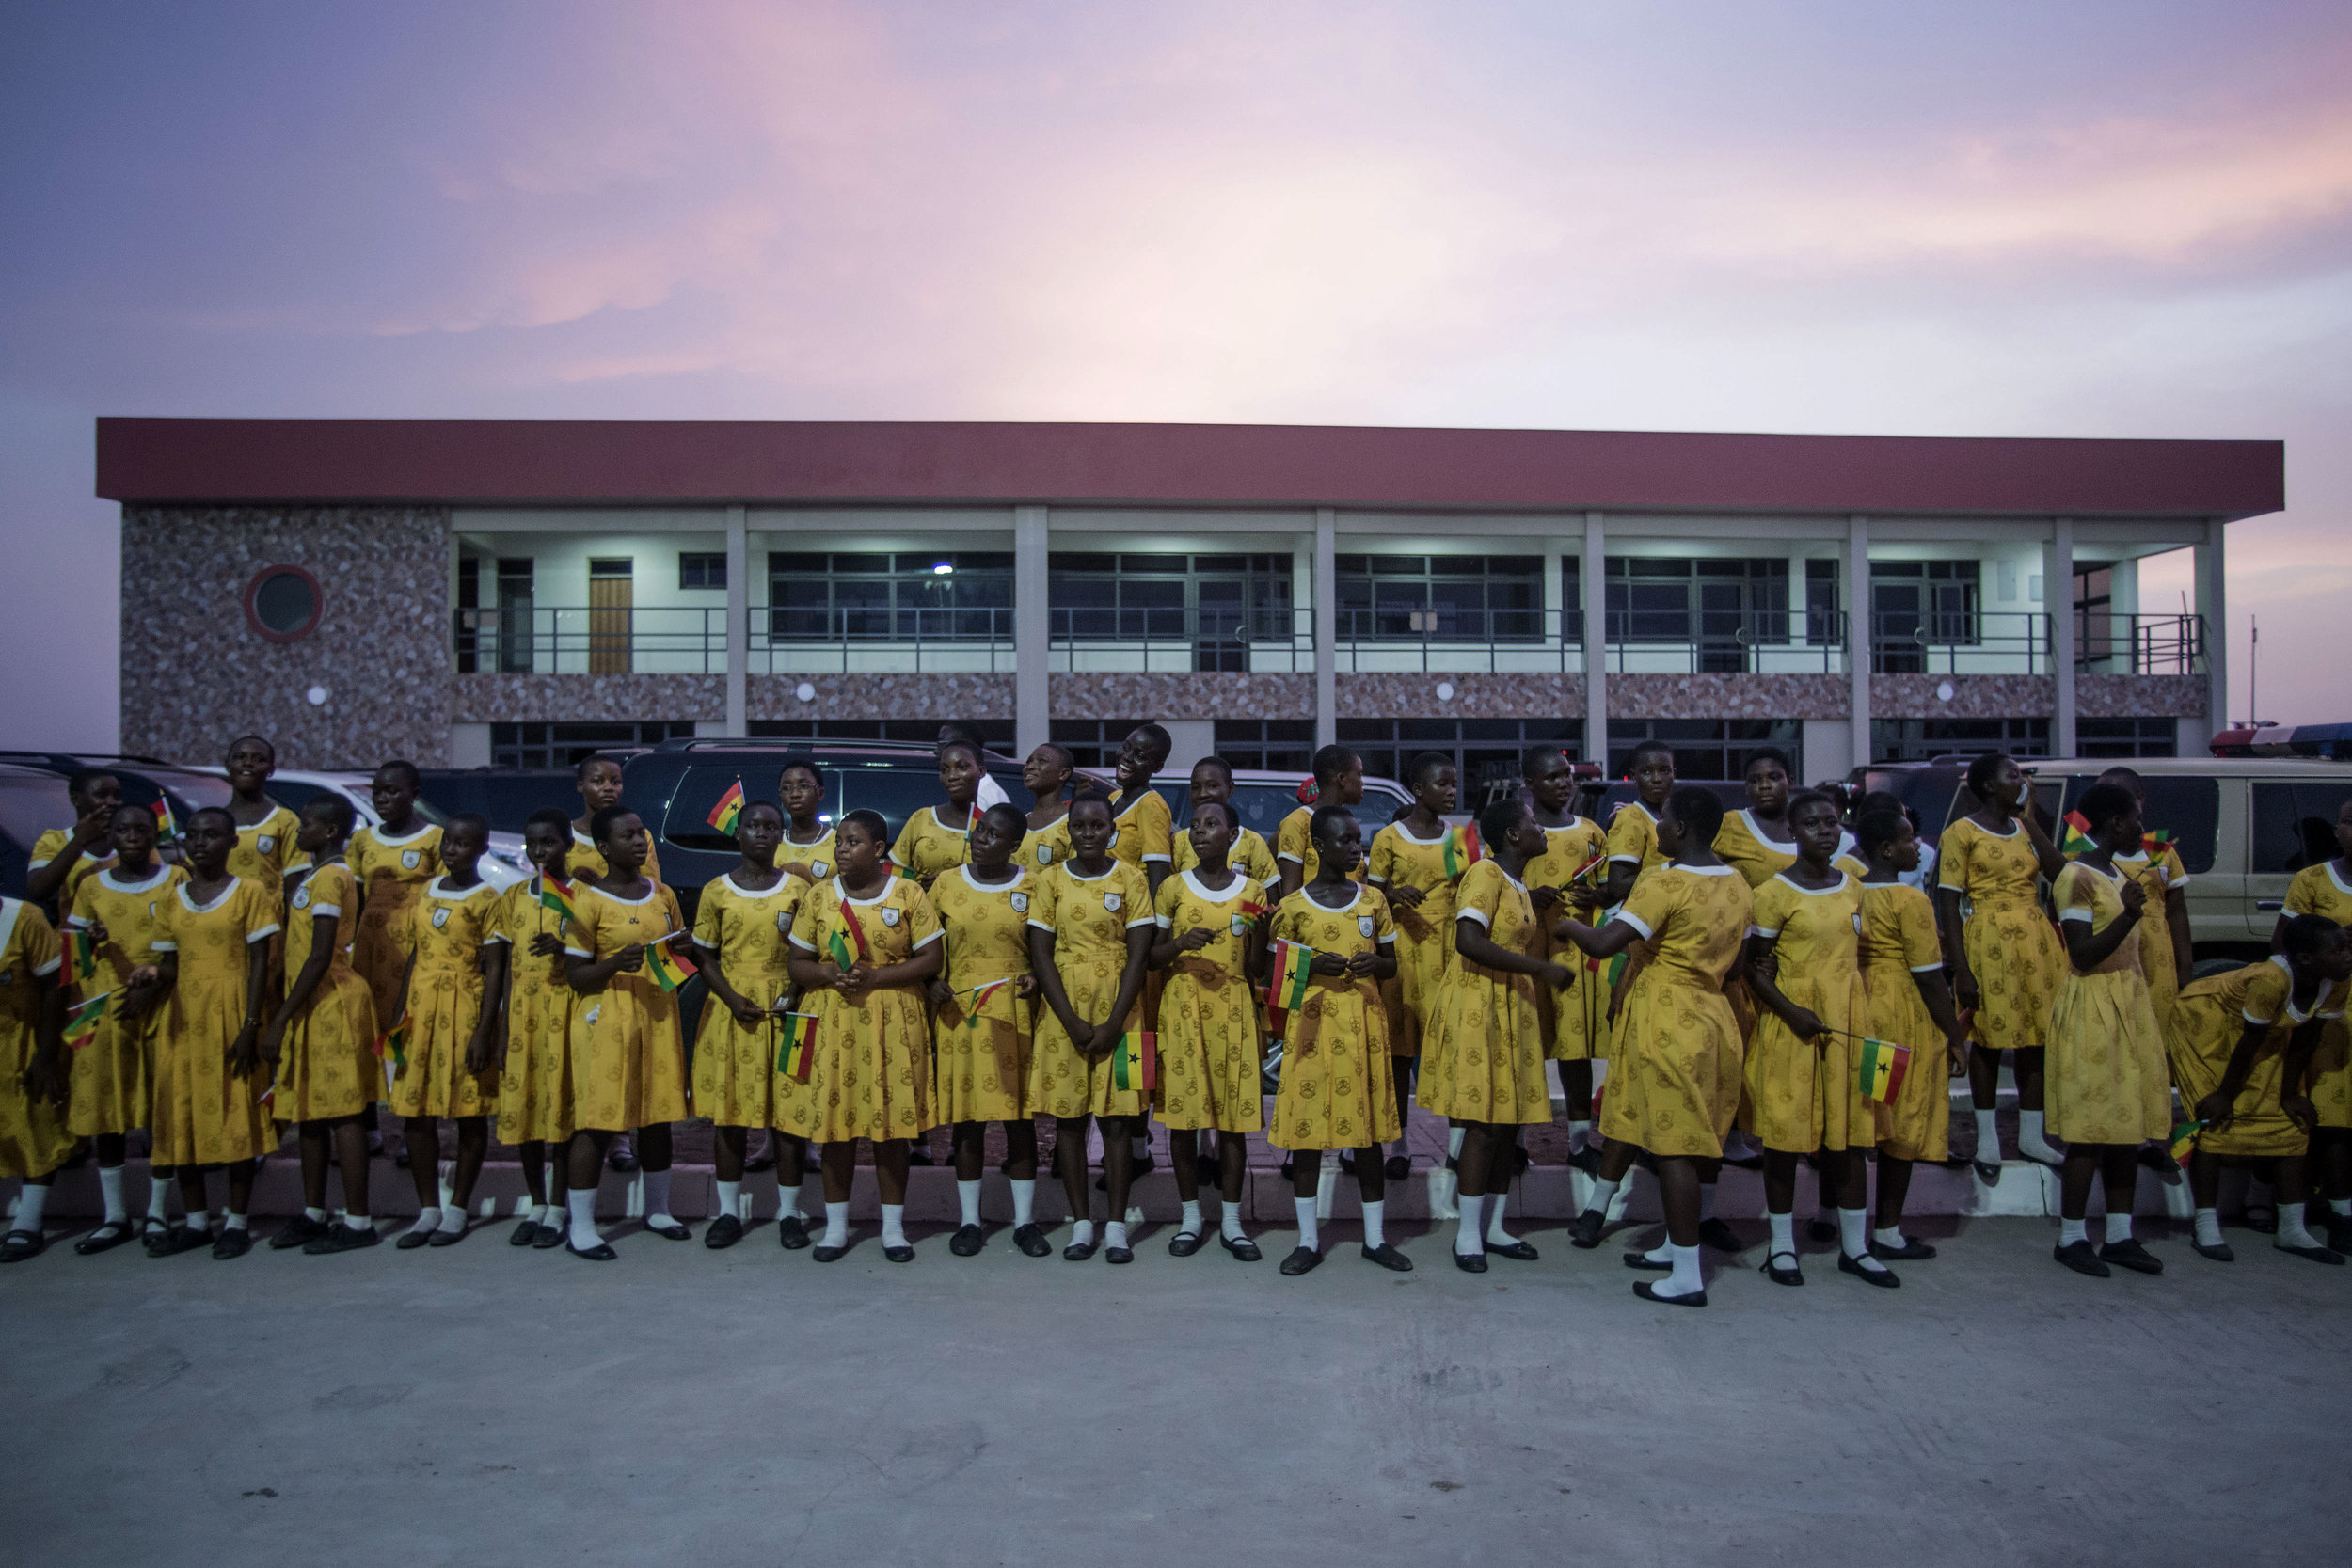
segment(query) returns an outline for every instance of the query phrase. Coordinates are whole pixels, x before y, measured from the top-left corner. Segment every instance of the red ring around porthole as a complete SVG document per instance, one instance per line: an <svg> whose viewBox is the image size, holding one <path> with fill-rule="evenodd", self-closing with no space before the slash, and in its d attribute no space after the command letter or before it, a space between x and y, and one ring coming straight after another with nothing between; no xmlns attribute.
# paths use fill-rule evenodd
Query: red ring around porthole
<svg viewBox="0 0 2352 1568"><path fill-rule="evenodd" d="M305 568L294 565L269 565L258 572L246 587L241 600L249 629L266 641L281 644L298 641L315 631L323 612L324 594L316 577Z"/></svg>

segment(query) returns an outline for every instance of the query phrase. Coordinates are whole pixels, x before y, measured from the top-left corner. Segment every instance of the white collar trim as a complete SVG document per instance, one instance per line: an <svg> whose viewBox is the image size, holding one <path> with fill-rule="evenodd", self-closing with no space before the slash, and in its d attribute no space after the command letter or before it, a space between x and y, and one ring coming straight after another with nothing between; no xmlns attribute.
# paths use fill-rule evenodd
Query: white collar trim
<svg viewBox="0 0 2352 1568"><path fill-rule="evenodd" d="M1188 869L1181 874L1185 884L1198 897L1207 902L1220 904L1232 901L1242 895L1251 884L1248 877L1238 868L1229 865L1228 869L1232 879L1226 891L1214 892L1205 887L1199 879L1196 869Z"/></svg>
<svg viewBox="0 0 2352 1568"><path fill-rule="evenodd" d="M1406 825L1405 821L1401 819L1390 825L1405 842L1422 847L1436 847L1445 843L1451 832L1440 819L1440 830L1435 837L1425 839L1415 836Z"/></svg>
<svg viewBox="0 0 2352 1568"><path fill-rule="evenodd" d="M1721 865L1707 867L1692 866L1677 862L1668 862L1665 868L1695 875L1711 877L1729 876L1734 874L1732 867Z"/></svg>
<svg viewBox="0 0 2352 1568"><path fill-rule="evenodd" d="M445 874L434 878L427 885L426 892L428 896L461 902L475 896L484 891L492 889L492 884L485 879L480 880L471 888L461 890L449 889L446 885L447 878Z"/></svg>
<svg viewBox="0 0 2352 1568"><path fill-rule="evenodd" d="M1311 909L1319 912L1337 915L1352 912L1363 901L1363 884L1350 882L1350 886L1355 890L1349 904L1334 908L1322 903L1306 891L1306 887L1302 884L1300 895Z"/></svg>
<svg viewBox="0 0 2352 1568"><path fill-rule="evenodd" d="M367 830L375 842L387 847L397 847L412 843L436 831L433 824L426 822L415 832L402 837L394 837L385 832L382 823L371 824Z"/></svg>
<svg viewBox="0 0 2352 1568"><path fill-rule="evenodd" d="M873 897L863 899L854 898L848 894L843 879L837 876L830 879L838 899L844 906L869 907L881 904L888 898L892 890L901 879L892 875L886 877L882 890Z"/></svg>
<svg viewBox="0 0 2352 1568"><path fill-rule="evenodd" d="M177 884L176 892L183 906L192 913L208 913L221 907L235 892L241 880L231 873L222 890L210 904L200 905L196 903L190 890L192 882L184 880Z"/></svg>
<svg viewBox="0 0 2352 1568"><path fill-rule="evenodd" d="M784 891L792 884L795 879L779 873L776 884L765 890L756 890L745 888L734 879L733 874L730 870L719 879L738 895L747 900L759 901L771 897Z"/></svg>
<svg viewBox="0 0 2352 1568"><path fill-rule="evenodd" d="M1772 879L1786 884L1794 891L1806 895L1826 895L1842 892L1848 882L1854 880L1850 874L1841 871L1839 882L1824 888L1807 888L1797 882L1784 872L1775 875Z"/></svg>
<svg viewBox="0 0 2352 1568"><path fill-rule="evenodd" d="M1014 874L1010 879L1003 882L986 883L977 880L972 875L972 866L967 863L957 868L969 888L976 892L985 894L1009 893L1020 888L1025 878L1025 870L1016 863L1010 863Z"/></svg>
<svg viewBox="0 0 2352 1568"><path fill-rule="evenodd" d="M118 872L113 867L96 874L100 884L111 891L135 894L151 891L168 878L170 867L158 863L145 881L135 883L119 880Z"/></svg>

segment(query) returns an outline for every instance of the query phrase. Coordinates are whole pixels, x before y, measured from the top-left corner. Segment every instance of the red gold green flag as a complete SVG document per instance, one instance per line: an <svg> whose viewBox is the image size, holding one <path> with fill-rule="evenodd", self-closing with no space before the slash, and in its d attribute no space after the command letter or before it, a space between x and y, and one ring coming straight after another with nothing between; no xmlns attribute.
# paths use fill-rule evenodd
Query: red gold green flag
<svg viewBox="0 0 2352 1568"><path fill-rule="evenodd" d="M780 1037L775 1071L805 1084L810 1078L817 1021L815 1015L796 1012L780 1014Z"/></svg>
<svg viewBox="0 0 2352 1568"><path fill-rule="evenodd" d="M1865 1100L1883 1104L1891 1104L1898 1096L1909 1066L1912 1053L1907 1047L1878 1039L1864 1037L1858 1060L1858 1090Z"/></svg>
<svg viewBox="0 0 2352 1568"><path fill-rule="evenodd" d="M1479 834L1474 824L1465 824L1450 830L1446 835L1443 847L1443 859L1446 874L1449 878L1457 877L1486 855Z"/></svg>
<svg viewBox="0 0 2352 1568"><path fill-rule="evenodd" d="M2089 852L2097 847L2090 832L2091 824L2081 811L2070 811L2063 818L2064 832L2060 847L2062 853L2074 855Z"/></svg>
<svg viewBox="0 0 2352 1568"><path fill-rule="evenodd" d="M1274 944L1274 963L1269 988L1269 1006L1286 1013L1302 1008L1308 995L1314 950L1303 944L1278 939Z"/></svg>
<svg viewBox="0 0 2352 1568"><path fill-rule="evenodd" d="M2206 1124L2201 1120L2192 1120L2176 1124L2171 1130L2168 1139L2168 1150L2173 1160L2182 1166L2187 1166L2195 1150L2196 1136Z"/></svg>
<svg viewBox="0 0 2352 1568"><path fill-rule="evenodd" d="M393 1025L379 1035L373 1048L374 1055L380 1059L389 1056L396 1069L405 1069L407 1059L406 1047L411 1035L411 1020L405 1010Z"/></svg>
<svg viewBox="0 0 2352 1568"><path fill-rule="evenodd" d="M93 939L88 931L69 927L61 933L63 958L63 980L70 984L93 978L96 972Z"/></svg>
<svg viewBox="0 0 2352 1568"><path fill-rule="evenodd" d="M62 1031L64 1040L68 1047L78 1050L87 1045L95 1036L100 1023L107 1013L112 992L105 992L78 1004L69 1013Z"/></svg>
<svg viewBox="0 0 2352 1568"><path fill-rule="evenodd" d="M675 992L696 971L695 964L672 950L675 939L683 937L684 933L674 933L668 937L648 944L645 954L646 970L659 988L667 992Z"/></svg>
<svg viewBox="0 0 2352 1568"><path fill-rule="evenodd" d="M1151 1032L1130 1031L1121 1036L1113 1055L1114 1086L1122 1091L1152 1092L1156 1086L1156 1035Z"/></svg>
<svg viewBox="0 0 2352 1568"><path fill-rule="evenodd" d="M159 797L151 808L156 819L156 830L159 840L170 840L179 837L179 830L167 798Z"/></svg>
<svg viewBox="0 0 2352 1568"><path fill-rule="evenodd" d="M998 990L1012 984L1013 977L1006 976L967 989L970 999L964 1009L966 1014L965 1024L967 1028L976 1027L989 997Z"/></svg>
<svg viewBox="0 0 2352 1568"><path fill-rule="evenodd" d="M839 911L842 924L828 936L828 948L840 969L846 972L856 962L870 961L870 953L860 925L853 913L845 906Z"/></svg>
<svg viewBox="0 0 2352 1568"><path fill-rule="evenodd" d="M2159 854L2173 843L2173 833L2169 830L2156 830L2143 832L2142 853L2152 856Z"/></svg>
<svg viewBox="0 0 2352 1568"><path fill-rule="evenodd" d="M744 789L739 778L720 799L707 816L707 823L723 833L733 833L744 805Z"/></svg>
<svg viewBox="0 0 2352 1568"><path fill-rule="evenodd" d="M543 874L540 880L537 901L540 907L557 913L564 921L577 925L579 919L571 885L562 880Z"/></svg>

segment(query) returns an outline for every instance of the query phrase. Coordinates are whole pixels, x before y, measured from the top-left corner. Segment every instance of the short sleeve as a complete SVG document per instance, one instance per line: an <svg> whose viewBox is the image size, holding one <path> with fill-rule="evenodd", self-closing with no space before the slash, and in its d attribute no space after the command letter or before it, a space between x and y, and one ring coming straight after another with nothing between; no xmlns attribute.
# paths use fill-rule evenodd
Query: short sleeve
<svg viewBox="0 0 2352 1568"><path fill-rule="evenodd" d="M1472 919L1487 931L1491 932L1504 895L1505 885L1499 868L1491 861L1481 861L1465 873L1456 889L1455 919Z"/></svg>
<svg viewBox="0 0 2352 1568"><path fill-rule="evenodd" d="M1896 904L1898 930L1906 967L1915 974L1942 970L1943 964L1940 942L1931 907L1924 894L1915 889L1901 888Z"/></svg>
<svg viewBox="0 0 2352 1568"><path fill-rule="evenodd" d="M1375 923L1375 945L1392 943L1396 941L1396 932L1391 910L1387 899L1376 892L1368 890L1366 896L1372 901Z"/></svg>
<svg viewBox="0 0 2352 1568"><path fill-rule="evenodd" d="M2163 847L2161 854L2162 872L2167 889L2185 887L2192 879L2185 869L2185 863L2175 847L2169 844Z"/></svg>
<svg viewBox="0 0 2352 1568"><path fill-rule="evenodd" d="M1954 823L1938 839L1936 871L1938 887L1963 893L1967 891L1967 832L1963 823Z"/></svg>
<svg viewBox="0 0 2352 1568"><path fill-rule="evenodd" d="M18 911L17 930L27 965L36 975L46 976L57 972L62 966L62 949L60 940L44 913L35 906L25 902Z"/></svg>
<svg viewBox="0 0 2352 1568"><path fill-rule="evenodd" d="M924 814L919 808L908 816L891 849L891 860L898 868L912 867L921 840L919 826Z"/></svg>
<svg viewBox="0 0 2352 1568"><path fill-rule="evenodd" d="M1173 853L1172 812L1165 797L1151 789L1149 799L1141 803L1136 814L1138 830L1143 841L1139 858L1144 862L1172 863Z"/></svg>
<svg viewBox="0 0 2352 1568"><path fill-rule="evenodd" d="M1396 836L1392 824L1382 828L1375 833L1367 862L1367 879L1373 885L1385 888L1390 883L1394 868L1394 848Z"/></svg>
<svg viewBox="0 0 2352 1568"><path fill-rule="evenodd" d="M2266 962L2260 965L2249 984L2242 1008L2242 1017L2246 1022L2267 1027L2284 1012L2291 1012L2292 978L2288 971L2279 965Z"/></svg>
<svg viewBox="0 0 2352 1568"><path fill-rule="evenodd" d="M1278 832L1277 855L1278 862L1285 860L1304 864L1308 843L1307 825L1311 815L1303 811L1295 811L1284 818Z"/></svg>
<svg viewBox="0 0 2352 1568"><path fill-rule="evenodd" d="M1121 891L1122 909L1138 911L1125 922L1127 928L1156 924L1153 898L1146 874L1137 866L1121 862L1115 866L1114 875Z"/></svg>
<svg viewBox="0 0 2352 1568"><path fill-rule="evenodd" d="M937 909L926 892L910 880L906 885L909 897L906 905L911 952L917 952L926 945L941 938L945 931Z"/></svg>
<svg viewBox="0 0 2352 1568"><path fill-rule="evenodd" d="M715 882L707 886L699 902L693 932L695 943L707 951L718 952L722 943L721 909L725 897Z"/></svg>
<svg viewBox="0 0 2352 1568"><path fill-rule="evenodd" d="M66 922L70 927L87 928L100 922L96 902L96 878L86 878L76 887Z"/></svg>
<svg viewBox="0 0 2352 1568"><path fill-rule="evenodd" d="M813 892L803 898L796 911L787 940L792 947L811 956L819 952L819 919L825 900Z"/></svg>
<svg viewBox="0 0 2352 1568"><path fill-rule="evenodd" d="M1777 938L1788 915L1788 901L1793 895L1777 877L1756 889L1753 896L1751 916L1746 934L1770 939Z"/></svg>
<svg viewBox="0 0 2352 1568"><path fill-rule="evenodd" d="M1053 932L1057 927L1056 910L1062 877L1057 870L1050 868L1037 878L1027 917L1027 926Z"/></svg>
<svg viewBox="0 0 2352 1568"><path fill-rule="evenodd" d="M277 915L276 901L259 882L242 881L237 892L242 902L241 918L245 927L245 940L249 943L261 942L279 933L282 928Z"/></svg>
<svg viewBox="0 0 2352 1568"><path fill-rule="evenodd" d="M38 870L52 863L70 840L68 834L58 830L45 830L38 836L28 863L27 870Z"/></svg>
<svg viewBox="0 0 2352 1568"><path fill-rule="evenodd" d="M2325 866L2312 866L2296 873L2292 879L2282 906L2285 914L2321 913L2318 878L2325 875Z"/></svg>
<svg viewBox="0 0 2352 1568"><path fill-rule="evenodd" d="M2091 873L2074 863L2063 870L2054 890L2054 898L2059 921L2077 921L2095 924L2096 891Z"/></svg>
<svg viewBox="0 0 2352 1568"><path fill-rule="evenodd" d="M1163 881L1153 899L1155 923L1162 930L1172 930L1175 916L1184 885L1182 878L1171 876Z"/></svg>
<svg viewBox="0 0 2352 1568"><path fill-rule="evenodd" d="M574 902L578 917L570 926L564 950L567 955L589 959L596 958L598 895L575 883L577 895Z"/></svg>
<svg viewBox="0 0 2352 1568"><path fill-rule="evenodd" d="M1269 927L1269 940L1295 941L1300 914L1292 900L1304 895L1294 895L1289 898L1285 898L1278 905Z"/></svg>
<svg viewBox="0 0 2352 1568"><path fill-rule="evenodd" d="M1641 808L1631 801L1620 806L1611 820L1605 837L1604 846L1612 862L1629 861L1638 865L1645 860L1647 848L1641 831Z"/></svg>
<svg viewBox="0 0 2352 1568"><path fill-rule="evenodd" d="M1676 908L1678 878L1653 874L1640 879L1613 918L1631 927L1645 940L1655 940L1665 927Z"/></svg>

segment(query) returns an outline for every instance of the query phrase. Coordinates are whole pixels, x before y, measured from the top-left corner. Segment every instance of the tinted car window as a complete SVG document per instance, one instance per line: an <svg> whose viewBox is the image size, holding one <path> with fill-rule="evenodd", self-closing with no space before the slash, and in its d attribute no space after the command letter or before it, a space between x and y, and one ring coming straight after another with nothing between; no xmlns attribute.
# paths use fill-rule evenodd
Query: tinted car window
<svg viewBox="0 0 2352 1568"><path fill-rule="evenodd" d="M2344 801L2352 796L2352 779L2339 781L2255 782L2252 798L2252 863L2249 869L2253 874L2291 874L2334 857L2338 852L2334 828Z"/></svg>
<svg viewBox="0 0 2352 1568"><path fill-rule="evenodd" d="M888 823L892 841L914 812L945 800L935 768L924 760L825 763L825 818L835 821L850 810L866 809L880 812ZM749 800L775 800L774 778L757 778L733 763L688 768L671 795L663 835L664 841L691 848L717 852L732 852L735 841L708 825L708 815L722 796L739 780ZM1016 804L1027 799L1017 773L993 773Z"/></svg>
<svg viewBox="0 0 2352 1568"><path fill-rule="evenodd" d="M52 828L69 828L75 817L62 776L26 773L0 775L0 834L7 841L0 844L0 887L9 897L24 897L31 850L42 832Z"/></svg>
<svg viewBox="0 0 2352 1568"><path fill-rule="evenodd" d="M553 806L575 817L582 808L572 769L490 769L424 770L421 805L430 820L442 821L450 814L473 812L485 817L495 832L520 834L532 812Z"/></svg>
<svg viewBox="0 0 2352 1568"><path fill-rule="evenodd" d="M2185 869L2192 874L2209 873L2215 863L2218 819L2219 783L2214 778L2172 775L2142 776L2147 799L2143 826L2149 831L2169 831ZM2063 811L2074 811L2087 789L2096 783L2096 775L2072 775L2067 782Z"/></svg>

